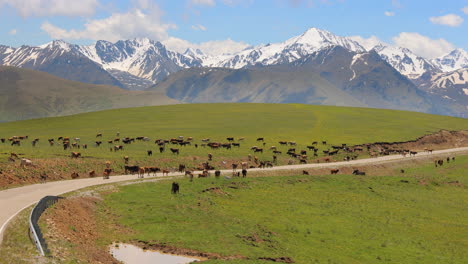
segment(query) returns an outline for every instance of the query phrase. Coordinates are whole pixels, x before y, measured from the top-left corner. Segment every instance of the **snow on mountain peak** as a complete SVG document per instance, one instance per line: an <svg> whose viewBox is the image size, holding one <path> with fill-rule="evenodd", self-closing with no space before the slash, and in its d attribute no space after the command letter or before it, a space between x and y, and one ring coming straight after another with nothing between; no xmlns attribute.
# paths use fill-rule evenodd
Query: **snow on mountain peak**
<svg viewBox="0 0 468 264"><path fill-rule="evenodd" d="M468 53L464 50L460 48L459 48L452 51L448 54L432 60L433 63L439 67L442 71L447 72L448 72L462 68L468 68Z"/></svg>
<svg viewBox="0 0 468 264"><path fill-rule="evenodd" d="M70 51L72 45L62 40L54 40L50 42L40 46L38 47L42 49L51 48L58 48L62 49L66 51Z"/></svg>
<svg viewBox="0 0 468 264"><path fill-rule="evenodd" d="M428 60L418 56L411 51L409 49L395 46L386 46L381 44L374 47L374 49L380 56L380 57L386 61L402 74L407 76L410 78L417 78L426 72L430 70L437 70Z"/></svg>

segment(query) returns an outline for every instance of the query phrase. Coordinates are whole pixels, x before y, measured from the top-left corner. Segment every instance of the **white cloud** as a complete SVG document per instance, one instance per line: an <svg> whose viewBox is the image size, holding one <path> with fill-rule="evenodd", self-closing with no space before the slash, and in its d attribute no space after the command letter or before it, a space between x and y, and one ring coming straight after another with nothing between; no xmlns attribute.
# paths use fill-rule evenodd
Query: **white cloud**
<svg viewBox="0 0 468 264"><path fill-rule="evenodd" d="M202 30L200 31L205 31L207 30L206 27L202 26L204 25L196 24L198 25L192 25L191 27L192 29L197 31Z"/></svg>
<svg viewBox="0 0 468 264"><path fill-rule="evenodd" d="M372 36L368 38L364 38L360 36L350 36L349 38L355 41L356 41L364 47L365 49L369 51L370 50L376 46L381 44L382 45L389 45L382 41L377 37L376 36Z"/></svg>
<svg viewBox="0 0 468 264"><path fill-rule="evenodd" d="M51 38L58 39L79 39L102 40L115 41L123 39L128 39L142 37L147 37L159 41L163 40L168 38L167 30L176 28L175 24L166 24L161 22L161 11L156 7L155 6L145 12L139 9L133 9L125 13L116 13L107 18L90 20L85 24L83 30L78 30L74 29L68 30L59 27L46 22L41 25L41 29L48 33Z"/></svg>
<svg viewBox="0 0 468 264"><path fill-rule="evenodd" d="M457 15L453 14L446 14L448 15L437 17L430 17L429 19L432 23L436 24L445 25L453 27L456 27L462 24L464 20L463 19L463 18Z"/></svg>
<svg viewBox="0 0 468 264"><path fill-rule="evenodd" d="M4 6L9 6L17 10L17 11L22 17L37 16L89 16L95 13L95 11L99 4L97 0L81 0L77 1L63 0L0 0L0 9Z"/></svg>
<svg viewBox="0 0 468 264"><path fill-rule="evenodd" d="M210 6L215 6L216 4L214 0L189 0L189 3L193 5L197 5Z"/></svg>
<svg viewBox="0 0 468 264"><path fill-rule="evenodd" d="M196 49L200 49L204 54L214 56L224 54L229 54L233 53L238 52L250 46L243 42L237 42L230 39L222 40L210 41L199 43L192 43L188 41L177 38L171 37L166 40L162 43L167 46L168 49L176 51L182 53L188 48Z"/></svg>
<svg viewBox="0 0 468 264"><path fill-rule="evenodd" d="M17 34L17 30L15 29L13 29L9 31L9 34L12 35L16 35Z"/></svg>
<svg viewBox="0 0 468 264"><path fill-rule="evenodd" d="M384 12L385 16L393 16L396 14L394 12L386 11Z"/></svg>
<svg viewBox="0 0 468 264"><path fill-rule="evenodd" d="M468 6L466 6L461 9L464 14L468 14Z"/></svg>
<svg viewBox="0 0 468 264"><path fill-rule="evenodd" d="M433 58L441 56L446 54L455 49L455 46L443 39L432 39L428 37L416 33L402 32L397 36L392 39L397 46L408 48L416 54L423 57L428 58Z"/></svg>

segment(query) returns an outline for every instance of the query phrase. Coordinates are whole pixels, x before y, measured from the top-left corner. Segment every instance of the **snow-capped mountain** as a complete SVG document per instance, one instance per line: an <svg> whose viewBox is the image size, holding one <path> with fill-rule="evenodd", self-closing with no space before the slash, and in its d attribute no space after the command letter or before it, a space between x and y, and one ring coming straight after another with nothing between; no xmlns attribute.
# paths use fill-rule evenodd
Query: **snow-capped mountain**
<svg viewBox="0 0 468 264"><path fill-rule="evenodd" d="M95 63L79 52L79 46L67 43L59 39L37 47L23 46L16 48L4 48L3 55L0 55L0 65L12 66L37 70L47 72L56 76L70 80L96 84L105 84L119 86L123 86L120 82L112 76L99 65Z"/></svg>
<svg viewBox="0 0 468 264"><path fill-rule="evenodd" d="M116 71L125 72L138 77L156 82L164 78L170 74L183 68L196 67L201 66L200 62L194 58L183 55L179 53L167 50L165 46L158 42L145 38L120 41L113 43L106 41L98 41L96 44L88 46L80 46L79 51L90 59L99 64L105 69L109 71L115 70Z"/></svg>
<svg viewBox="0 0 468 264"><path fill-rule="evenodd" d="M439 72L440 70L429 61L415 54L406 48L391 46L378 45L373 48L380 56L402 74L406 76L411 79L415 79L420 77L423 74L429 71Z"/></svg>
<svg viewBox="0 0 468 264"><path fill-rule="evenodd" d="M462 68L468 68L468 52L462 49L456 49L446 55L432 60L432 63L442 70L442 71L447 72L453 71Z"/></svg>
<svg viewBox="0 0 468 264"><path fill-rule="evenodd" d="M338 36L326 31L315 28L311 28L302 34L298 36L289 39L284 42L278 43L268 44L250 48L228 57L222 56L206 59L203 64L204 66L215 67L224 67L237 69L250 66L259 65L269 65L289 63L311 54L319 50L333 46L341 46L349 50L356 52L364 52L365 50L360 44L355 41L345 37Z"/></svg>

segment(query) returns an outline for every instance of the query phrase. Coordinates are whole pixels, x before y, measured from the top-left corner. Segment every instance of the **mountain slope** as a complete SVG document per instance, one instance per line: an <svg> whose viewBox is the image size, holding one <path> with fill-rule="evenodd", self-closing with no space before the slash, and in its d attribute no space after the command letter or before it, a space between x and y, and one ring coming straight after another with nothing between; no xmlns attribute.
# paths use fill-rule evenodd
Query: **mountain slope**
<svg viewBox="0 0 468 264"><path fill-rule="evenodd" d="M114 75L118 72L124 72L149 81L156 82L164 78L170 74L178 71L184 68L201 66L200 62L190 57L171 51L167 50L165 46L157 42L145 38L121 41L114 43L106 41L98 41L95 45L87 46L79 46L78 51L101 66L113 74L117 79L119 76Z"/></svg>
<svg viewBox="0 0 468 264"><path fill-rule="evenodd" d="M402 74L406 76L411 79L419 78L423 74L429 71L434 72L440 72L440 69L435 66L429 61L421 57L416 55L408 49L399 47L379 45L373 48L380 56Z"/></svg>
<svg viewBox="0 0 468 264"><path fill-rule="evenodd" d="M447 72L453 71L462 68L468 68L468 53L462 49L456 49L454 50L448 54L433 60L432 61L433 64L438 66L442 71Z"/></svg>
<svg viewBox="0 0 468 264"><path fill-rule="evenodd" d="M355 41L348 38L335 35L327 31L315 28L311 28L302 34L298 36L289 39L284 42L264 45L245 50L231 56L226 59L222 57L209 59L202 65L213 67L223 67L239 69L240 68L258 65L271 65L289 63L308 55L316 51L333 46L338 45L355 52L364 52L365 50L362 46Z"/></svg>
<svg viewBox="0 0 468 264"><path fill-rule="evenodd" d="M380 108L398 109L437 113L436 109L425 93L419 90L406 78L384 61L375 52L363 53L356 53L339 46L333 46L316 52L304 58L289 64L277 65L244 69L202 68L185 70L174 74L151 89L167 93L169 97L186 102L235 102L298 103L349 106L360 106Z"/></svg>
<svg viewBox="0 0 468 264"><path fill-rule="evenodd" d="M77 49L78 45L72 45L62 41L54 41L45 45L38 47L22 46L9 52L1 61L1 65L20 67L46 72L65 79L94 84L104 84L122 87L121 83L98 65L80 53Z"/></svg>
<svg viewBox="0 0 468 264"><path fill-rule="evenodd" d="M86 84L62 79L43 72L5 66L0 66L0 122L24 119L43 117L65 115L106 109L139 106L170 104L178 102L168 98L163 94L155 92L128 91L117 87L98 85Z"/></svg>

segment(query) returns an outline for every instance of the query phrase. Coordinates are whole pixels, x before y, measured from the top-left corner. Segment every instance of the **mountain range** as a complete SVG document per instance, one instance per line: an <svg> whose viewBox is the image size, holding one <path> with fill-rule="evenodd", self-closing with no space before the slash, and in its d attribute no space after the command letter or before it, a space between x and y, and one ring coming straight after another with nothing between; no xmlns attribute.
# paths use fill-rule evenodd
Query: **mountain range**
<svg viewBox="0 0 468 264"><path fill-rule="evenodd" d="M162 43L144 38L112 42L100 41L88 46L75 45L59 40L37 47L23 46L16 48L0 45L0 65L7 65L44 71L62 78L86 83L111 85L131 90L153 90L164 91L169 97L186 102L242 101L269 102L300 102L323 104L379 107L411 110L468 117L468 53L460 48L440 58L428 59L418 56L406 48L378 45L367 51L358 41L315 28L311 28L302 34L280 43L274 43L250 47L237 53L208 56L199 50L187 49L183 54L167 49ZM291 80L291 75L298 79Z"/></svg>

